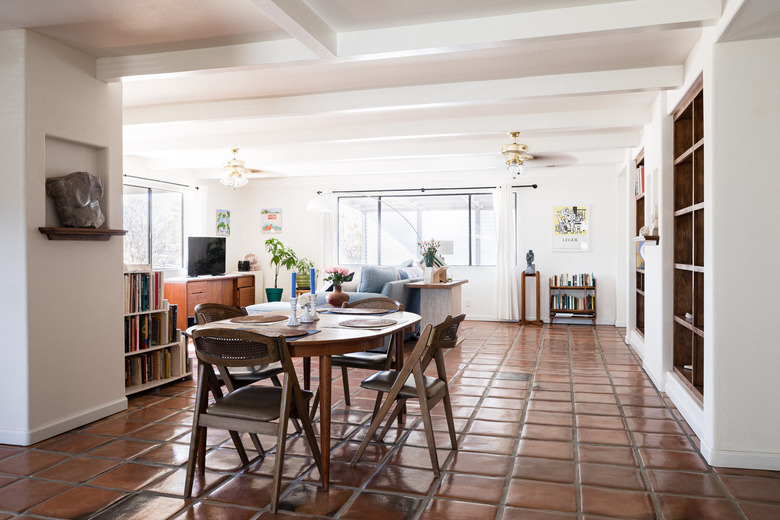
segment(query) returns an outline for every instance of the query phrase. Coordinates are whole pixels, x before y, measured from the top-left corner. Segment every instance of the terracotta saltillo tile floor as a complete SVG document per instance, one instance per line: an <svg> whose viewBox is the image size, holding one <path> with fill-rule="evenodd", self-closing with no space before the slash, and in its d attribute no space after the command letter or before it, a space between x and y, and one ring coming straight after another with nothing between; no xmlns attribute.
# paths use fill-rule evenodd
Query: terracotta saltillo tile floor
<svg viewBox="0 0 780 520"><path fill-rule="evenodd" d="M285 469L286 485L279 515L267 513L274 451L243 469L226 432L212 431L208 436L207 474L196 483L194 500L181 499L194 399L194 381L184 381L129 399L129 410L27 448L0 445L0 520L12 518L187 519L203 518L225 520L327 518L383 520L472 519L532 520L621 518L634 519L780 519L780 473L709 467L698 452L698 441L669 400L655 389L622 339L623 330L605 326L565 325L539 327L483 322L465 322L460 329L465 341L446 355L460 450L451 452L441 404L434 409L442 476L433 477L417 407L411 404L401 428L392 429L384 444L373 443L355 470L347 465L365 433L374 395L360 389L359 382L368 373L350 372L352 407L345 408L339 379L334 382L332 491L321 493L311 455L300 439L290 439ZM263 438L265 447L274 445L274 438Z"/></svg>

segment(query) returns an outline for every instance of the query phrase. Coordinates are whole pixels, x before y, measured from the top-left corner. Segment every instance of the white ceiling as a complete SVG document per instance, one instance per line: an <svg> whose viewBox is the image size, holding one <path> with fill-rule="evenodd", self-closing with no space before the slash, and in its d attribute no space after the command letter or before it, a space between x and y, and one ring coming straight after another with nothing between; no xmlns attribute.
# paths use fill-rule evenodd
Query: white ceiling
<svg viewBox="0 0 780 520"><path fill-rule="evenodd" d="M649 121L651 105L658 91L681 87L685 60L700 37L702 28L716 24L722 13L720 0L189 0L0 0L0 29L26 28L98 57L98 78L124 82L125 154L144 158L151 169L188 168L205 177L217 177L231 147L240 147L239 158L261 171L256 177L316 175L460 172L495 170L508 131L522 130L521 140L537 158L529 165L598 168L615 173L626 158L626 151L640 145L642 126ZM773 0L732 0L753 6L743 20L761 19L759 6Z"/></svg>

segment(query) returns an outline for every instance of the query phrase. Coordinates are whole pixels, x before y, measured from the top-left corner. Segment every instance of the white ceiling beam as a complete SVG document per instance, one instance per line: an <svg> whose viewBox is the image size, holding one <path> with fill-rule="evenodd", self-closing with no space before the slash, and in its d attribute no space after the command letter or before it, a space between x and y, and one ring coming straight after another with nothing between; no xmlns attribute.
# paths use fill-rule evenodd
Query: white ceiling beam
<svg viewBox="0 0 780 520"><path fill-rule="evenodd" d="M224 71L230 69L256 67L275 64L317 59L319 57L298 40L291 39L188 50L102 58L97 59L97 79L108 82L144 77L182 76L196 73Z"/></svg>
<svg viewBox="0 0 780 520"><path fill-rule="evenodd" d="M340 56L361 56L377 54L418 52L424 49L442 51L449 48L477 47L516 40L581 36L602 32L696 27L715 24L721 13L721 0L634 0L628 1L551 10L528 12L498 16L341 33L337 36Z"/></svg>
<svg viewBox="0 0 780 520"><path fill-rule="evenodd" d="M175 134L180 124L144 125L126 125L124 132L124 151L131 154L180 149L185 142L185 148L228 148L238 143L245 147L269 148L294 143L299 146L304 143L343 143L358 144L363 141L387 141L396 143L406 139L421 141L434 138L442 138L451 141L458 136L467 136L471 142L477 140L499 142L509 139L504 131L522 129L521 142L526 136L535 137L551 130L560 131L563 126L569 133L596 128L600 129L638 127L650 122L650 110L643 108L631 108L536 114L509 114L496 117L446 118L426 119L422 113L418 119L388 124L381 121L370 124L349 124L348 120L340 124L306 125L293 129L278 129L257 118L250 118L245 121L222 121L198 126L199 132L191 132L184 136Z"/></svg>
<svg viewBox="0 0 780 520"><path fill-rule="evenodd" d="M510 15L335 34L314 12L307 16L304 11L309 10L301 0L289 4L276 0L251 0L255 5L262 4L261 8L276 12L277 23L286 23L286 28L297 40L262 42L205 49L102 58L97 60L98 78L104 81L115 81L121 78L178 74L239 68L250 68L336 55L360 59L449 52L471 48L492 47L512 41L545 38L573 38L603 32L647 30L694 27L714 24L721 13L721 0L638 0Z"/></svg>
<svg viewBox="0 0 780 520"><path fill-rule="evenodd" d="M248 0L275 23L304 45L318 56L324 58L331 58L337 56L337 34L301 0Z"/></svg>
<svg viewBox="0 0 780 520"><path fill-rule="evenodd" d="M341 112L391 110L515 99L524 98L665 90L679 88L683 80L683 66L676 65L635 69L629 69L507 79L402 87L272 98L221 101L129 108L124 111L124 121L126 125L149 123L241 119L259 114L265 117L322 114L333 114Z"/></svg>

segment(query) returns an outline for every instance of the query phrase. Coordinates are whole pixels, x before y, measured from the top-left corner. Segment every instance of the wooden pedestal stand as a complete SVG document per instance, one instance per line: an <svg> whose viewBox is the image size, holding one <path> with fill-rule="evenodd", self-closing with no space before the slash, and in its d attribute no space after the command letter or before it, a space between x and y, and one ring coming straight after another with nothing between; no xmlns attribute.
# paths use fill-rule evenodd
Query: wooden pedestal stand
<svg viewBox="0 0 780 520"><path fill-rule="evenodd" d="M540 318L540 273L537 271L536 273L532 274L523 273L521 277L521 315L519 325L529 324L541 326L544 325ZM526 277L535 278L536 300L536 320L530 320L526 319L526 296L525 283Z"/></svg>

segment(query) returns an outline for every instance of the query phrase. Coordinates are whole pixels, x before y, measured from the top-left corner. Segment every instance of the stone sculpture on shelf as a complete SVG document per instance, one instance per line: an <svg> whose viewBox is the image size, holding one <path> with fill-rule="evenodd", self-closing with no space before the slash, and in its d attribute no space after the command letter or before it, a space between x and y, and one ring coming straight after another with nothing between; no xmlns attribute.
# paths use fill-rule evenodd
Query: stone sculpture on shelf
<svg viewBox="0 0 780 520"><path fill-rule="evenodd" d="M532 250L529 250L526 255L527 265L526 270L525 268L525 273L531 275L535 274L535 264L533 263L534 259L534 254Z"/></svg>
<svg viewBox="0 0 780 520"><path fill-rule="evenodd" d="M100 179L86 172L74 172L65 176L46 179L46 194L53 197L58 217L62 227L91 228L98 228L106 221L99 204L99 200L104 194L103 183Z"/></svg>

